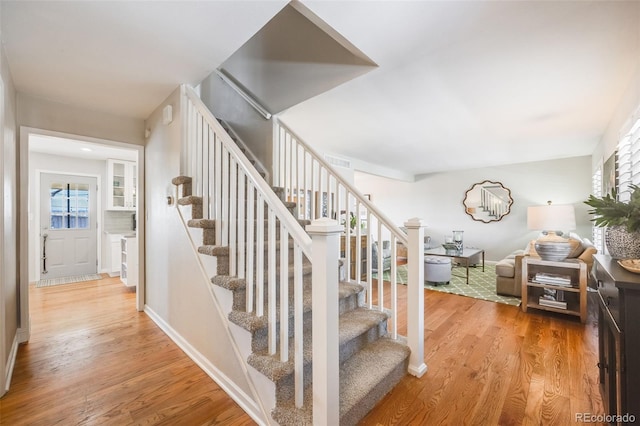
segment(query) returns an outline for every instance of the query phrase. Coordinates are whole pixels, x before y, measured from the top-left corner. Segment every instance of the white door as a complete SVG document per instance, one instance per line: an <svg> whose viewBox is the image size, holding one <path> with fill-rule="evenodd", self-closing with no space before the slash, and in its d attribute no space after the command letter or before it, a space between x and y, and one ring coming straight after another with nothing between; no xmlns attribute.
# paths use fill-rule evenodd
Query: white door
<svg viewBox="0 0 640 426"><path fill-rule="evenodd" d="M96 199L97 187L97 181L95 177L90 177L43 173L41 176L40 205L41 240L40 261L41 279L93 274L97 273L97 228L96 217L97 203Z"/></svg>

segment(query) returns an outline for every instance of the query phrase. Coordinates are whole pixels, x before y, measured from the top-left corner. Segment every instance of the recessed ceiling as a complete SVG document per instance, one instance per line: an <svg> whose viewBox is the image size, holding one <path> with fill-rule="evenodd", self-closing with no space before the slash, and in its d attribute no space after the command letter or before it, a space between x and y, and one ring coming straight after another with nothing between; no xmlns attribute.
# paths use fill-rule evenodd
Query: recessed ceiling
<svg viewBox="0 0 640 426"><path fill-rule="evenodd" d="M404 172L408 175L592 154L627 90L640 91L640 1L303 1L304 5L376 63L379 68L297 105L280 114L284 122L318 151ZM181 83L197 83L223 63L288 3L279 1L137 2L94 2L2 1L2 40L17 91L98 111L144 119Z"/></svg>

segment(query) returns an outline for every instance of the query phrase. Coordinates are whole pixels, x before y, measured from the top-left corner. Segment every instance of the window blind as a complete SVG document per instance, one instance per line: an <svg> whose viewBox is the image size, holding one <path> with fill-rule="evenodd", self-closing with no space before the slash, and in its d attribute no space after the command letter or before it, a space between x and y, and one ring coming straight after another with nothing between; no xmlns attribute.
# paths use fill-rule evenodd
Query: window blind
<svg viewBox="0 0 640 426"><path fill-rule="evenodd" d="M631 191L630 184L640 185L640 117L635 122L628 133L623 136L617 147L616 163L618 179L618 196L620 201L629 201Z"/></svg>
<svg viewBox="0 0 640 426"><path fill-rule="evenodd" d="M602 166L599 166L594 173L592 177L592 194L596 197L600 198L602 195ZM600 253L604 253L604 237L603 239L604 230L602 227L592 226L592 240L594 245Z"/></svg>

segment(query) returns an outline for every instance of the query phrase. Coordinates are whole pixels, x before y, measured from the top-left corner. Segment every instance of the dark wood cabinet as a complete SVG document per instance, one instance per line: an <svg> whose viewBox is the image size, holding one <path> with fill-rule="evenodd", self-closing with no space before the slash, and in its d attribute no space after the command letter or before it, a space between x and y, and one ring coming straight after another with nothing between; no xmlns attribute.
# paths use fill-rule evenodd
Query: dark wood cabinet
<svg viewBox="0 0 640 426"><path fill-rule="evenodd" d="M601 394L606 411L614 424L626 424L640 420L640 275L629 272L622 268L615 259L604 255L595 255L593 271L597 283L599 312L598 326L599 330L599 373Z"/></svg>

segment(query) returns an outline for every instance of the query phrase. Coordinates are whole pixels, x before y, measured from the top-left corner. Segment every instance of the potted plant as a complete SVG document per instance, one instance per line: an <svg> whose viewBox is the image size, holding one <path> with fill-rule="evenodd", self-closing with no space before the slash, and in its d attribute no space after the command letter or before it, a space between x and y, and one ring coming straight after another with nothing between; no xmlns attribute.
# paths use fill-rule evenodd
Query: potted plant
<svg viewBox="0 0 640 426"><path fill-rule="evenodd" d="M593 208L587 212L595 217L592 220L596 226L605 227L605 242L611 256L615 258L640 258L640 192L637 185L630 185L631 195L629 202L618 201L617 192L614 188L610 193L599 199L591 195L584 203Z"/></svg>

